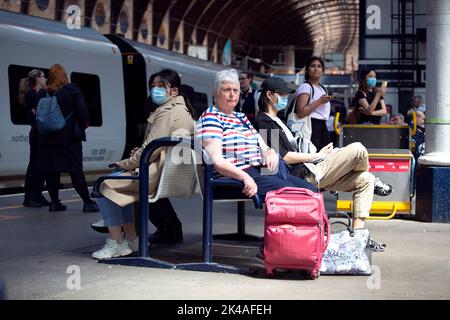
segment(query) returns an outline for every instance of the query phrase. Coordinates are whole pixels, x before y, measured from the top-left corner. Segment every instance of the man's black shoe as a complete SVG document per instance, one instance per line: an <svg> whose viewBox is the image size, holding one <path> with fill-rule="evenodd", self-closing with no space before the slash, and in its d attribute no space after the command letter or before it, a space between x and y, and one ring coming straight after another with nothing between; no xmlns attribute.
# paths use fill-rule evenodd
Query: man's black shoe
<svg viewBox="0 0 450 320"><path fill-rule="evenodd" d="M150 243L157 244L171 244L183 242L181 234L181 241L180 238L176 234L172 232L156 230L152 235L149 235L148 239Z"/></svg>
<svg viewBox="0 0 450 320"><path fill-rule="evenodd" d="M49 206L50 204L50 202L43 196L39 199L39 203L40 202L42 206Z"/></svg>
<svg viewBox="0 0 450 320"><path fill-rule="evenodd" d="M49 208L49 210L50 212L65 211L67 207L60 202L55 202L57 203L51 202Z"/></svg>
<svg viewBox="0 0 450 320"><path fill-rule="evenodd" d="M98 212L100 211L96 203L94 202L90 202L92 203L85 203L83 206L83 212L87 213L90 212Z"/></svg>
<svg viewBox="0 0 450 320"><path fill-rule="evenodd" d="M43 206L44 205L40 202L32 200L25 200L23 203L23 205L24 207L39 208Z"/></svg>
<svg viewBox="0 0 450 320"><path fill-rule="evenodd" d="M28 207L37 208L42 207L42 203L38 201L30 200L24 200L23 205L24 207Z"/></svg>

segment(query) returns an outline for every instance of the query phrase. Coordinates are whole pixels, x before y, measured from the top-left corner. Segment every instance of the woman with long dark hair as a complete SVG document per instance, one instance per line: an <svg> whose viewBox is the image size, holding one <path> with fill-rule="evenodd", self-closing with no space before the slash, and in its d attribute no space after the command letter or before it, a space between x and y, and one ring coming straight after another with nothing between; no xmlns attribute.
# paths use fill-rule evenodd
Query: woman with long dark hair
<svg viewBox="0 0 450 320"><path fill-rule="evenodd" d="M141 154L147 145L155 139L170 136L191 136L194 131L194 118L192 108L181 92L181 81L179 75L173 70L162 70L154 79L155 85L151 91L151 99L158 107L150 114L144 141L141 147L133 151L130 157L115 163L118 168L126 170L122 175L129 175L139 168ZM103 259L127 255L138 250L138 238L134 222L133 203L139 200L139 182L128 180L106 180L100 187L100 191L105 198L97 199L104 222L108 226L109 236L103 248L93 253L92 257L96 259ZM158 240L164 239L168 242L177 242L182 241L181 223L175 213L168 199L163 199L155 204L161 208L155 216L150 216L151 221L156 225ZM157 188L166 153L165 148L160 148L152 154L149 170L149 194L153 194Z"/></svg>
<svg viewBox="0 0 450 320"><path fill-rule="evenodd" d="M19 87L19 95L18 99L21 104L26 106L27 110L28 120L31 126L29 134L30 155L26 175L24 186L24 190L25 192L23 205L26 207L38 207L47 206L50 204L42 194L45 177L37 166L37 154L39 142L39 135L36 129L36 108L42 91L47 90L47 80L43 71L39 69L33 69L28 74L27 78L21 79Z"/></svg>
<svg viewBox="0 0 450 320"><path fill-rule="evenodd" d="M357 122L360 124L380 124L382 115L388 114L384 100L385 87L376 87L377 80L376 79L376 71L368 69L363 69L361 72L359 82L359 89L355 96L355 103L360 112L359 120Z"/></svg>
<svg viewBox="0 0 450 320"><path fill-rule="evenodd" d="M66 211L66 206L61 203L59 199L59 194L60 178L61 172L66 172L70 173L72 185L83 200L83 212L97 212L98 208L95 202L90 198L85 177L83 172L82 159L82 141L86 141L85 129L89 126L89 113L83 96L77 85L69 82L65 69L60 64L54 64L49 71L49 78L48 91L49 95L56 96L60 108L63 115L66 119L66 124L64 128L58 131L40 135L40 140L38 154L38 163L39 169L45 173L46 177L47 185L51 199L49 211Z"/></svg>
<svg viewBox="0 0 450 320"><path fill-rule="evenodd" d="M312 130L310 139L317 149L320 150L331 142L331 139L326 124L330 114L330 101L332 97L328 94L324 86L320 83L320 79L325 70L325 65L322 59L318 57L311 57L308 61L305 67L305 82L299 86L295 93L296 97L295 107L295 111L299 118L303 118L307 116L311 116L311 128Z"/></svg>

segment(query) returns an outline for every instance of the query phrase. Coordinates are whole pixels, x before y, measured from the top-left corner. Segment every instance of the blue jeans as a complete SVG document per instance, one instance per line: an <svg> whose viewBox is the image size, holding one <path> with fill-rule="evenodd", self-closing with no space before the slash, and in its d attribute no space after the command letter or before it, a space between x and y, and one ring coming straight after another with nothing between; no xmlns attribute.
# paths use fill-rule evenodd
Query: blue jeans
<svg viewBox="0 0 450 320"><path fill-rule="evenodd" d="M130 204L124 207L121 207L110 200L106 198L97 198L96 201L102 215L104 222L104 226L114 226L118 227L128 223L134 223L134 211L133 204Z"/></svg>

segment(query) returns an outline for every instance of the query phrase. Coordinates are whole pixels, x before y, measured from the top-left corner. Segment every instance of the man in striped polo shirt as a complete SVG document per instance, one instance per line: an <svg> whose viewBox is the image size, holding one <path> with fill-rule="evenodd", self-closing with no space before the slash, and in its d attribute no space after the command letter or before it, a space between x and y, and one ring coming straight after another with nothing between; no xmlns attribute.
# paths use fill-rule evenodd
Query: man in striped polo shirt
<svg viewBox="0 0 450 320"><path fill-rule="evenodd" d="M243 113L234 112L235 107L239 100L240 86L237 72L233 68L217 72L214 87L214 93L215 105L207 109L200 117L196 135L202 142L203 146L212 159L216 174L238 180L244 183L243 193L250 198L257 193L263 200L268 191L274 190L284 187L301 187L316 191L315 187L302 179L288 174L282 175L283 170L278 170L279 162L279 156L274 150L268 147ZM271 175L261 174L261 166L266 166Z"/></svg>

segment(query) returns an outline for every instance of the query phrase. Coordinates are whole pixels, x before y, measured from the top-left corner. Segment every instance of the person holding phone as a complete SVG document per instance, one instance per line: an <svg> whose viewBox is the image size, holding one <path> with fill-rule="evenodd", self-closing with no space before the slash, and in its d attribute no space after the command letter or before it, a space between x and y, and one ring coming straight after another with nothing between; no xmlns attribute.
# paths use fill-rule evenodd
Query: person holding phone
<svg viewBox="0 0 450 320"><path fill-rule="evenodd" d="M324 86L320 83L320 79L325 70L325 65L322 59L318 57L311 57L308 61L305 67L305 82L299 86L296 92L295 112L297 113L298 117L303 118L310 115L311 117L311 127L312 131L310 140L318 150L329 144L331 140L326 124L327 121L330 115L330 100L333 98L327 92Z"/></svg>
<svg viewBox="0 0 450 320"><path fill-rule="evenodd" d="M384 80L382 87L376 87L377 80L375 70L363 69L360 76L359 89L355 96L355 107L357 107L360 112L358 124L380 124L382 116L386 115L387 111L384 99L385 91L386 93L387 82Z"/></svg>

